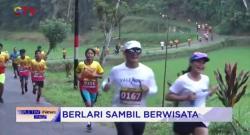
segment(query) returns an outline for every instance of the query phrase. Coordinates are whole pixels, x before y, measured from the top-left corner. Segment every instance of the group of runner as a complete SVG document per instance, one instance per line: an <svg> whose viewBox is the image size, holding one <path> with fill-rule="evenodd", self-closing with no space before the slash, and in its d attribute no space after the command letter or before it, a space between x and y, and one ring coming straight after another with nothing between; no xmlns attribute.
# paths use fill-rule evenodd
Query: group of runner
<svg viewBox="0 0 250 135"><path fill-rule="evenodd" d="M203 39L206 41L210 40L208 39L213 40L213 30L212 26L211 26L207 24L200 24L196 22L197 37L197 38L198 41L202 42L202 38Z"/></svg>
<svg viewBox="0 0 250 135"><path fill-rule="evenodd" d="M36 101L39 102L44 84L45 77L46 63L45 61L46 57L44 51L41 50L41 46L38 46L36 52L35 50L35 55L34 59L32 59L28 56L26 54L26 50L21 48L18 52L16 48L13 48L13 51L10 56L9 56L8 52L4 51L2 51L4 45L0 43L0 103L4 103L3 97L2 97L4 89L5 75L5 71L9 58L12 62L12 65L13 69L14 77L16 80L19 76L21 88L21 94L24 95L27 91L28 93L28 84L29 76L31 76L31 78L33 86L33 93L35 96L37 92L37 94Z"/></svg>
<svg viewBox="0 0 250 135"><path fill-rule="evenodd" d="M122 49L125 59L123 63L112 68L109 74L109 76L104 79L101 85L101 89L106 92L110 90L113 85L114 87L114 92L112 104L113 107L146 107L146 98L150 95L157 93L157 87L153 70L140 62L140 55L142 52L142 48L140 42L136 41L128 41L123 45ZM173 84L170 88L170 92L166 94L166 100L177 102L179 107L205 107L205 103L208 96L215 92L216 87L209 89L209 80L208 76L201 74L205 68L205 64L210 60L207 54L199 52L194 52L189 59L189 67ZM103 78L104 71L102 67L98 62L93 60L96 54L95 49L88 48L85 52L85 60L79 63L77 70L77 74L80 84L81 95L86 107L93 107L97 99L98 91L98 79ZM175 122L173 128L175 134L189 134L191 133L195 135L208 135L208 123L198 122ZM143 135L146 123L144 122L115 122L118 135ZM88 122L87 129L91 130L91 123ZM205 92L205 94L200 94L201 92Z"/></svg>
<svg viewBox="0 0 250 135"><path fill-rule="evenodd" d="M140 62L140 56L142 52L142 47L140 42L133 40L125 43L122 48L123 53L125 58L124 62L112 68L108 76L103 81L101 85L101 89L106 92L110 90L113 85L114 87L112 106L117 107L146 107L146 98L150 95L156 94L158 90L153 70ZM189 59L189 65L187 71L177 79L170 88L170 92L166 94L166 100L177 102L179 107L205 107L206 98L211 95L216 89L216 88L209 89L209 77L201 73L205 68L205 64L210 60L207 54L199 52L194 52ZM98 79L104 78L103 77L104 70L100 63L94 60L96 54L95 49L89 48L85 50L85 59L79 63L76 69L79 82L80 93L86 107L93 107L96 102L99 88ZM39 102L44 81L44 74L46 67L45 60L42 59L41 50L36 50L35 55L35 59L31 60L28 56L25 55L25 50L21 48L20 53L16 61L18 73L21 82L22 94L28 91L27 86L27 79L30 71L33 84L33 93L36 94L36 86L38 89L37 102ZM198 122L187 123L183 122L175 122L173 128L175 134L189 134L191 133L195 135L208 135L208 123ZM115 122L118 135L143 135L146 123L144 122ZM0 97L2 97L3 88L5 65L8 60L8 56L7 53L0 51ZM92 126L89 121L86 129L91 130ZM200 96L199 92L205 92L208 94L201 94L204 96ZM0 49L3 47L0 43ZM0 101L3 102L3 98Z"/></svg>

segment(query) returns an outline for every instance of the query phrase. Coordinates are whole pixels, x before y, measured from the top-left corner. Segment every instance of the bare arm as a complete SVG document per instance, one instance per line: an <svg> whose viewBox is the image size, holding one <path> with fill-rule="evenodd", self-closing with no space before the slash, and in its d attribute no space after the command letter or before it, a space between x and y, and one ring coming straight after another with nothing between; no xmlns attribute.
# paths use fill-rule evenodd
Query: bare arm
<svg viewBox="0 0 250 135"><path fill-rule="evenodd" d="M103 74L94 73L96 74L92 75L96 78L100 78L101 79Z"/></svg>
<svg viewBox="0 0 250 135"><path fill-rule="evenodd" d="M212 86L209 92L209 96L211 96L218 90L219 86L217 85L213 86Z"/></svg>
<svg viewBox="0 0 250 135"><path fill-rule="evenodd" d="M108 77L107 82L104 81L103 83L107 83L102 85L104 85L103 90L103 91L107 92L110 88L111 86L110 79Z"/></svg>

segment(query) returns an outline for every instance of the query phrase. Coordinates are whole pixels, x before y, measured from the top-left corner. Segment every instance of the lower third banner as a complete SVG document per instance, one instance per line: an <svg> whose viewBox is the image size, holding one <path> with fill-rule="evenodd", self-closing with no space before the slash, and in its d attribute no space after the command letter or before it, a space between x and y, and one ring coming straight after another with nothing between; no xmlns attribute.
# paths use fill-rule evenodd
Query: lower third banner
<svg viewBox="0 0 250 135"><path fill-rule="evenodd" d="M16 121L19 122L202 122L232 122L232 108L226 107L207 107L203 108L183 107L16 107Z"/></svg>

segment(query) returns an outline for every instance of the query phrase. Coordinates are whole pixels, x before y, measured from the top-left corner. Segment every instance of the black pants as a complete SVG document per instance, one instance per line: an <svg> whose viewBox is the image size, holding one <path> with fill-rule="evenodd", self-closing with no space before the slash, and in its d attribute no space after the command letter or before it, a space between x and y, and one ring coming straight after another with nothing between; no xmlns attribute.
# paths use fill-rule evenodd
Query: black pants
<svg viewBox="0 0 250 135"><path fill-rule="evenodd" d="M189 135L190 133L194 133L195 128L202 127L203 127L207 128L205 124L201 122L174 122L173 127L174 132L179 134L182 135Z"/></svg>
<svg viewBox="0 0 250 135"><path fill-rule="evenodd" d="M146 123L145 125L145 122L115 122L115 124L117 131L117 135L143 135Z"/></svg>

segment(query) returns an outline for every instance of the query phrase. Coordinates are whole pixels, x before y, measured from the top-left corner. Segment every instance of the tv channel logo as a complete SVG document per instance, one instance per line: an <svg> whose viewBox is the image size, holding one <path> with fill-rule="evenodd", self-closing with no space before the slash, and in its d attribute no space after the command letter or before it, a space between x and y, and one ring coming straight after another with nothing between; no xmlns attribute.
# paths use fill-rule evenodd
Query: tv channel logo
<svg viewBox="0 0 250 135"><path fill-rule="evenodd" d="M29 6L16 6L18 7L14 7L14 12L15 16L33 16L37 13L37 9L33 7Z"/></svg>

